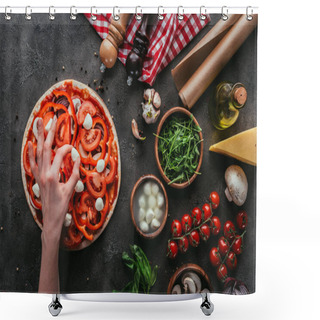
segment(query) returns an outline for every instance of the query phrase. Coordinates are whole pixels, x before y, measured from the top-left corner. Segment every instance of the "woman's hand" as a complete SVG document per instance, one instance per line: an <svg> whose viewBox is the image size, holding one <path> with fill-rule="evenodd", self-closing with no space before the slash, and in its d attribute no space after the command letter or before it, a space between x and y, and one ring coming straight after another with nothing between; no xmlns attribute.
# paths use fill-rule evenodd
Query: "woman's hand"
<svg viewBox="0 0 320 320"><path fill-rule="evenodd" d="M44 128L42 119L37 120L38 137L37 146L37 160L36 162L31 142L28 143L28 147L31 170L40 188L40 192L42 207L43 222L42 239L42 252L41 267L39 285L39 292L54 293L59 293L58 258L59 244L62 227L68 209L68 205L75 186L79 178L80 157L75 161L72 174L66 183L59 183L59 170L63 160L67 153L71 152L73 146L69 145L65 145L58 149L51 165L52 151L52 146L55 134L57 122L56 116L54 116L52 124L45 140L44 139Z"/></svg>

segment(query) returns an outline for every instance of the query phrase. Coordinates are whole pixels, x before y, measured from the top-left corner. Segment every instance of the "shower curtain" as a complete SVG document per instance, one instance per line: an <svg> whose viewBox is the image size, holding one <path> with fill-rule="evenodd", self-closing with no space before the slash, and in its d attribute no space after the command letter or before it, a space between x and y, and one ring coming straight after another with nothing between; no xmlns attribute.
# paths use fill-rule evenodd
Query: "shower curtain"
<svg viewBox="0 0 320 320"><path fill-rule="evenodd" d="M229 15L225 21L217 14L200 16L196 14L188 15L164 14L161 21L157 15L120 15L118 20L111 15L78 15L72 20L69 14L58 14L51 21L47 14L34 14L29 21L22 15L14 15L9 22L0 14L0 110L1 114L0 135L0 292L37 292L43 255L45 224L51 225L49 234L59 234L59 284L61 293L128 292L159 294L180 294L202 292L246 294L255 292L257 72L257 16ZM56 227L50 218L51 212L62 209L60 203L52 201L46 191L53 182L62 200L68 197L63 215ZM52 170L53 175L40 175L39 171Z"/></svg>

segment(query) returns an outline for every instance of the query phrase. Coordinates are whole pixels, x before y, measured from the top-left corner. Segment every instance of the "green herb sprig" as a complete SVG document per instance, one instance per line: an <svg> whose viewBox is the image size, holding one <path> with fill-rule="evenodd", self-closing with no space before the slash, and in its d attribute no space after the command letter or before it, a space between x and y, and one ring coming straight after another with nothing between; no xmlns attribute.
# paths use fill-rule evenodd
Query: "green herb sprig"
<svg viewBox="0 0 320 320"><path fill-rule="evenodd" d="M200 144L203 140L200 139L199 131L202 131L200 127L196 125L193 119L193 114L189 118L185 118L171 117L171 118L161 131L159 136L155 135L159 138L158 148L160 163L165 175L167 176L170 181L168 184L177 183L182 183L190 180L191 177L195 174L200 174L196 170L198 166L200 155Z"/></svg>

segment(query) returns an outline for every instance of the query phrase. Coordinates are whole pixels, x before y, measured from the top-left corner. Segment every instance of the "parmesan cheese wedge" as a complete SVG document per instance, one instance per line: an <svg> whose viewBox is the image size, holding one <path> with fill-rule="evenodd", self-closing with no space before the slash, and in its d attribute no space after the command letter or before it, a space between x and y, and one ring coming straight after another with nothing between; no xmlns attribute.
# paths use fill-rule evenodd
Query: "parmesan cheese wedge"
<svg viewBox="0 0 320 320"><path fill-rule="evenodd" d="M257 160L256 161L257 138L257 127L244 131L220 142L213 145L208 150L215 152L232 157L248 164L256 166Z"/></svg>

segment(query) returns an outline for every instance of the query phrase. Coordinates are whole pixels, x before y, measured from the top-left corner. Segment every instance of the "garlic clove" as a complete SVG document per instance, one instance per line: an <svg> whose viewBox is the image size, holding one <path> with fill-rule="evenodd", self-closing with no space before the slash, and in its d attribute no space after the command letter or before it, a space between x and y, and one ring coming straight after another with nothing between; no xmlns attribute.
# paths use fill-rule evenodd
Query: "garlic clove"
<svg viewBox="0 0 320 320"><path fill-rule="evenodd" d="M72 219L72 215L69 213L68 213L65 215L64 226L68 228L71 224Z"/></svg>
<svg viewBox="0 0 320 320"><path fill-rule="evenodd" d="M38 183L37 183L32 186L32 190L36 197L39 198L40 196L40 189Z"/></svg>
<svg viewBox="0 0 320 320"><path fill-rule="evenodd" d="M102 198L97 198L95 203L95 207L97 211L101 211L104 207L104 204Z"/></svg>
<svg viewBox="0 0 320 320"><path fill-rule="evenodd" d="M73 147L71 152L71 156L74 163L79 156L80 158L80 156L77 150Z"/></svg>
<svg viewBox="0 0 320 320"><path fill-rule="evenodd" d="M75 191L78 193L82 192L84 189L84 185L82 181L81 180L77 180L79 181L77 182L75 187Z"/></svg>
<svg viewBox="0 0 320 320"><path fill-rule="evenodd" d="M96 167L97 172L101 173L104 169L105 167L105 161L103 159L99 159L101 160L98 160Z"/></svg>
<svg viewBox="0 0 320 320"><path fill-rule="evenodd" d="M149 105L153 100L155 92L155 89L151 88L144 90L144 99Z"/></svg>
<svg viewBox="0 0 320 320"><path fill-rule="evenodd" d="M139 130L138 127L137 123L135 119L132 119L132 125L131 123L132 131L132 132L135 138L142 141L146 139L147 138L142 136L142 131Z"/></svg>
<svg viewBox="0 0 320 320"><path fill-rule="evenodd" d="M88 113L85 118L84 123L83 121L83 126L86 130L90 130L92 127L92 121L93 123L91 115Z"/></svg>
<svg viewBox="0 0 320 320"><path fill-rule="evenodd" d="M160 96L158 92L155 92L152 102L155 108L159 109L161 105L161 100Z"/></svg>

